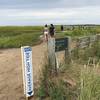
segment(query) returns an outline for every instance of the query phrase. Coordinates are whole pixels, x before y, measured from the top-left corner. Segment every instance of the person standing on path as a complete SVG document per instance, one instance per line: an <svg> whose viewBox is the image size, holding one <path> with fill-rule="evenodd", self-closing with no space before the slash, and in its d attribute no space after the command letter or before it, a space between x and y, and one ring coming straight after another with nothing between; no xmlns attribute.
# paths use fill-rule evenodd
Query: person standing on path
<svg viewBox="0 0 100 100"><path fill-rule="evenodd" d="M48 41L48 34L49 32L47 24L46 24L44 28L44 40L47 41Z"/></svg>
<svg viewBox="0 0 100 100"><path fill-rule="evenodd" d="M64 31L64 28L62 24L61 27L61 31Z"/></svg>
<svg viewBox="0 0 100 100"><path fill-rule="evenodd" d="M54 37L55 33L55 28L53 24L51 24L49 28L49 33L50 37Z"/></svg>

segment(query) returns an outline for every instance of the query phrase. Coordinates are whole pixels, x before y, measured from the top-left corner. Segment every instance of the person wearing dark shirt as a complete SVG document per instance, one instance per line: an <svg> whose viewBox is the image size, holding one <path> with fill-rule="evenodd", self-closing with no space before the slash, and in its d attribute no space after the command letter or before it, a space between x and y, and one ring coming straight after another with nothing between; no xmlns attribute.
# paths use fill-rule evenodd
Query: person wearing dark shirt
<svg viewBox="0 0 100 100"><path fill-rule="evenodd" d="M49 33L50 37L54 37L55 33L55 28L53 24L51 24L49 29Z"/></svg>
<svg viewBox="0 0 100 100"><path fill-rule="evenodd" d="M61 31L64 31L64 28L62 24L61 27Z"/></svg>

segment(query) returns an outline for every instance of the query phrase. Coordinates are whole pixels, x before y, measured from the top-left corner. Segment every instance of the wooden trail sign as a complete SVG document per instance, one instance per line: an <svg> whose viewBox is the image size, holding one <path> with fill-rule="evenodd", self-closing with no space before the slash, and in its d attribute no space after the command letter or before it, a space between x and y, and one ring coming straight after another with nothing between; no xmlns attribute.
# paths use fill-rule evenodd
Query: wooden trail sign
<svg viewBox="0 0 100 100"><path fill-rule="evenodd" d="M33 88L33 73L32 60L32 51L31 47L27 46L23 47L21 47L22 59L22 63L23 77L24 90L24 94L25 94L27 98L33 96L34 93Z"/></svg>
<svg viewBox="0 0 100 100"><path fill-rule="evenodd" d="M65 51L65 63L66 63L66 59L70 58L70 55L71 55L71 38L70 37L65 37L65 38L57 38L57 39L55 39L55 52ZM56 56L57 57L57 56ZM56 59L57 59L57 58Z"/></svg>
<svg viewBox="0 0 100 100"><path fill-rule="evenodd" d="M56 38L58 39L53 38L49 38L48 41L48 56L50 65L52 68L53 69L57 72L57 68L59 68L59 62L57 56L58 58L57 53L57 52L64 51L65 51L65 62L67 58L67 55L71 54L69 53L70 51L70 44L71 40L70 42L71 39L68 37L65 38Z"/></svg>
<svg viewBox="0 0 100 100"><path fill-rule="evenodd" d="M55 39L55 52L57 52L65 50L68 46L68 39L66 38L59 38Z"/></svg>

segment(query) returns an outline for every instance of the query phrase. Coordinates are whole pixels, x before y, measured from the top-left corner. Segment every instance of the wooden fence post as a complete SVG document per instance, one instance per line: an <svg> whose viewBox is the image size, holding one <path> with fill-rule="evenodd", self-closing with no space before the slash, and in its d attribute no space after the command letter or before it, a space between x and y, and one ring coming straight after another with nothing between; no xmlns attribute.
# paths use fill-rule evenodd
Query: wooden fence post
<svg viewBox="0 0 100 100"><path fill-rule="evenodd" d="M69 64L70 63L71 57L71 37L66 37L68 41L68 45L67 43L68 46L65 50L65 63L68 63L66 62L67 60Z"/></svg>
<svg viewBox="0 0 100 100"><path fill-rule="evenodd" d="M97 37L97 41L100 41L100 34L97 34L96 37Z"/></svg>
<svg viewBox="0 0 100 100"><path fill-rule="evenodd" d="M51 72L52 73L57 73L56 61L55 52L55 38L49 38L48 41L48 57L49 63L51 70L50 68Z"/></svg>

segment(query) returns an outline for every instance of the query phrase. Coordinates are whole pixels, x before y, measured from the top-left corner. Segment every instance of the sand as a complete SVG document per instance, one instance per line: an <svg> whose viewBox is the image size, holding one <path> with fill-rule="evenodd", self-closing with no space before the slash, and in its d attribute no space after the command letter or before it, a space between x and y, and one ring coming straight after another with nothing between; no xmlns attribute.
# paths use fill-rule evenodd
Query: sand
<svg viewBox="0 0 100 100"><path fill-rule="evenodd" d="M25 100L25 97L23 91L23 85L22 68L21 53L21 49L19 48L17 49L1 49L0 52L0 100ZM34 81L34 85L38 85L37 84L39 80L40 73L43 65L46 52L46 46L43 42L42 44L32 47L32 52L33 52L32 56L33 60L33 71Z"/></svg>

